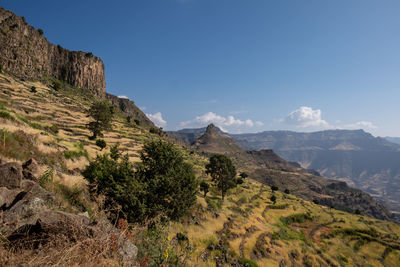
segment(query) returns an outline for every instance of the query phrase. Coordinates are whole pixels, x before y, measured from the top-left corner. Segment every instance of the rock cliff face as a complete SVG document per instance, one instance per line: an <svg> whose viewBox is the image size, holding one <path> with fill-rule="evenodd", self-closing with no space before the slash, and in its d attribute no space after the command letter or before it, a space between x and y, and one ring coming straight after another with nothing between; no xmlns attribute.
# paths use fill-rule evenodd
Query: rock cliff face
<svg viewBox="0 0 400 267"><path fill-rule="evenodd" d="M70 51L59 46L52 44L44 37L42 32L27 24L24 19L0 7L0 68L17 77L23 79L42 79L44 75L56 78L67 82L77 87L90 90L92 94L101 98L105 97L105 80L104 65L101 59L92 55L93 54L77 51Z"/></svg>

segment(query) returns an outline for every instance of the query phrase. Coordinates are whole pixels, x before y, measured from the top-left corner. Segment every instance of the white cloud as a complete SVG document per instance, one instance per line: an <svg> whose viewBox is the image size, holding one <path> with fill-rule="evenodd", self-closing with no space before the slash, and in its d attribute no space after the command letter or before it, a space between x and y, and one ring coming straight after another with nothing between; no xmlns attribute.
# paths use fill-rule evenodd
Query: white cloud
<svg viewBox="0 0 400 267"><path fill-rule="evenodd" d="M127 99L128 99L130 98L124 95L119 95L118 98Z"/></svg>
<svg viewBox="0 0 400 267"><path fill-rule="evenodd" d="M372 122L366 121L360 121L358 122L344 125L343 128L352 129L377 129L377 125L376 127Z"/></svg>
<svg viewBox="0 0 400 267"><path fill-rule="evenodd" d="M283 119L279 120L279 122L284 123L295 126L301 128L306 128L311 127L327 129L378 129L372 122L366 121L361 121L353 123L344 124L341 120L336 120L335 124L331 124L326 121L322 119L322 114L321 110L317 109L314 110L310 107L303 106L293 111Z"/></svg>
<svg viewBox="0 0 400 267"><path fill-rule="evenodd" d="M167 123L162 117L162 116L161 112L157 112L153 114L146 114L146 115L156 126L160 127L164 127L168 124Z"/></svg>
<svg viewBox="0 0 400 267"><path fill-rule="evenodd" d="M209 112L195 118L195 119L179 123L181 127L184 127L190 126L193 127L200 127L205 126L211 123L213 123L220 127L247 127L262 126L263 124L262 122L258 121L254 123L251 119L243 120L237 119L233 116L229 116L225 117L218 115L213 112Z"/></svg>
<svg viewBox="0 0 400 267"><path fill-rule="evenodd" d="M147 107L145 106L143 106L139 108L143 111L147 109Z"/></svg>
<svg viewBox="0 0 400 267"><path fill-rule="evenodd" d="M314 110L310 107L303 106L298 109L293 111L283 119L279 121L302 128L313 127L321 127L325 128L329 127L329 125L326 121L322 119L322 114L321 110L318 109Z"/></svg>

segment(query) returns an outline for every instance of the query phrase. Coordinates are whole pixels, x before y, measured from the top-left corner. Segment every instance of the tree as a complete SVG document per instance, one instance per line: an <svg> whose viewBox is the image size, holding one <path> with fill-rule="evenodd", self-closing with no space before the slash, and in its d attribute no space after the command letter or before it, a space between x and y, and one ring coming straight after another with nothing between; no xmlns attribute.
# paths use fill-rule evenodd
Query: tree
<svg viewBox="0 0 400 267"><path fill-rule="evenodd" d="M158 141L152 141L145 144L140 156L142 162L138 164L137 176L146 186L148 191L146 200L147 206L147 213L149 217L153 217L162 212L172 219L177 219L186 214L190 207L196 202L197 182L192 165L184 161L183 155L179 149L171 143L160 140Z"/></svg>
<svg viewBox="0 0 400 267"><path fill-rule="evenodd" d="M106 130L110 130L112 125L111 124L114 112L114 108L109 102L105 101L96 101L91 107L88 111L88 115L93 118L93 121L92 121L87 124L88 128L92 131L93 135L90 139L96 139L98 135L99 136L103 136L102 132Z"/></svg>
<svg viewBox="0 0 400 267"><path fill-rule="evenodd" d="M277 191L279 188L277 186L273 185L272 187L271 185L271 190L273 191Z"/></svg>
<svg viewBox="0 0 400 267"><path fill-rule="evenodd" d="M244 179L248 177L248 174L245 172L241 172L239 176Z"/></svg>
<svg viewBox="0 0 400 267"><path fill-rule="evenodd" d="M82 173L84 177L89 183L93 193L104 194L107 198L106 205L110 207L115 207L113 200L120 205L126 217L130 221L142 221L146 216L146 185L136 177L133 164L129 162L128 157L122 157L121 161L111 158L109 153L102 155L97 155L96 159L90 162L89 164Z"/></svg>
<svg viewBox="0 0 400 267"><path fill-rule="evenodd" d="M275 204L277 199L275 195L272 195L270 198L271 201Z"/></svg>
<svg viewBox="0 0 400 267"><path fill-rule="evenodd" d="M98 155L96 159L90 162L89 166L83 171L83 175L90 183L92 188L96 188L96 192L103 194L115 201L122 207L123 215L131 222L144 222L146 219L153 218L159 214L163 213L172 219L177 219L184 215L196 201L197 181L191 164L185 162L182 154L179 149L172 144L162 141L152 141L145 144L140 156L142 161L137 165L137 169L135 172L133 164L129 162L127 155L122 156L118 150L118 146L112 146L113 152L102 155Z"/></svg>
<svg viewBox="0 0 400 267"><path fill-rule="evenodd" d="M220 154L216 154L211 156L209 164L206 165L206 173L211 175L213 183L215 182L218 189L221 190L222 199L224 199L227 190L236 186L236 182L235 178L236 174L236 169L232 162L230 158L224 155Z"/></svg>
<svg viewBox="0 0 400 267"><path fill-rule="evenodd" d="M106 147L106 141L102 139L97 139L96 142L96 146L97 146L99 147L101 151Z"/></svg>
<svg viewBox="0 0 400 267"><path fill-rule="evenodd" d="M204 198L206 198L206 195L209 191L209 184L207 182L203 181L200 183L200 191L203 191L204 194Z"/></svg>

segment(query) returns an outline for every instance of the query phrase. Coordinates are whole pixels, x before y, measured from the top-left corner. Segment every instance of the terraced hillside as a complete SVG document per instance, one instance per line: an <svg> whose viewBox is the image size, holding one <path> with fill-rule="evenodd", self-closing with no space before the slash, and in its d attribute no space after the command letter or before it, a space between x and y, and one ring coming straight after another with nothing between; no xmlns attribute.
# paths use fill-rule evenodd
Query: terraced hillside
<svg viewBox="0 0 400 267"><path fill-rule="evenodd" d="M251 175L244 182L228 192L223 203L216 188L211 187L209 194L205 197L199 191L197 201L190 214L177 222L168 222L165 227L165 235L154 237L149 235L144 236L139 226L131 224L129 229L132 239L139 249L137 265L153 260L173 267L172 255L177 255L181 260L179 266L361 266L398 266L400 262L400 228L397 224L359 215L355 215L318 205L312 202L301 199L287 192L272 191L270 187L253 180ZM70 87L57 91L39 82L22 81L5 74L0 74L0 156L2 160L22 162L32 157L39 162L39 175L43 174L52 167L56 170L54 180L63 186L63 191L54 191L61 200L58 209L76 213L87 212L92 220L97 219L92 209L94 204L88 195L87 184L80 172L96 154L106 153L111 145L119 143L123 151L128 154L131 161L139 161L138 154L146 140L165 138L133 123L128 123L125 114L117 113L113 122L113 129L103 135L108 147L101 151L89 137L90 133L85 126L89 120L85 113L94 99L77 88ZM207 158L185 148L180 147L186 159L194 165L198 179L211 182L204 172ZM26 265L41 266L33 264L38 257L36 252L24 258L25 253L17 253L15 258ZM119 261L109 260L103 264L110 266L120 266ZM84 266L95 266L94 262L79 262ZM150 247L147 242L149 238L156 238ZM51 264L53 259L49 253L47 264ZM78 192L67 196L61 192ZM241 166L238 171L246 171ZM0 255L4 255L1 249Z"/></svg>

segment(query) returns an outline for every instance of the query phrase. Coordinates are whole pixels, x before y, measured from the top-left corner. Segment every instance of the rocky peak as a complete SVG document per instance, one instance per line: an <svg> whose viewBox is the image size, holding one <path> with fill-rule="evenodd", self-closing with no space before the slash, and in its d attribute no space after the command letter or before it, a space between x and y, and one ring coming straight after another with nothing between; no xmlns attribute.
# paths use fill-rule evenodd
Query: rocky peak
<svg viewBox="0 0 400 267"><path fill-rule="evenodd" d="M205 134L212 135L219 135L218 130L218 129L215 125L211 123L212 124L210 124L207 126Z"/></svg>

